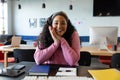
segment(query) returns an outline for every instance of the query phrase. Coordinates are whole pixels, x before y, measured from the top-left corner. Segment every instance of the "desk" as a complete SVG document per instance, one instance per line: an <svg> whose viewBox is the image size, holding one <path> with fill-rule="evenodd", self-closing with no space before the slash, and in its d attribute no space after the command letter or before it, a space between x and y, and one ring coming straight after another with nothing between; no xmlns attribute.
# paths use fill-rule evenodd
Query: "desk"
<svg viewBox="0 0 120 80"><path fill-rule="evenodd" d="M10 45L0 46L0 52L1 50L4 54L4 67L7 67L8 65L8 61L7 63L8 59L8 54L9 52L13 52L14 49L34 49L36 48L32 45L22 45L24 44L20 45L19 47L10 47Z"/></svg>
<svg viewBox="0 0 120 80"><path fill-rule="evenodd" d="M26 66L25 69L26 72L22 74L17 77L13 77L1 76L0 77L1 80L19 80L23 79L27 74L28 76L28 72L31 67L36 63L34 62L28 62L24 61L24 62L17 63L17 64L21 64ZM82 66L78 66L78 70L77 75L80 76L84 76L82 77L86 76L91 77L91 76L88 72L88 70L93 69L95 69L93 68L95 67ZM50 76L55 76L56 72L57 74L57 68L58 70L59 66L54 66L56 65L52 66L52 70L50 70ZM95 68L96 69L104 69L102 68Z"/></svg>
<svg viewBox="0 0 120 80"><path fill-rule="evenodd" d="M115 53L120 53L120 47L118 47L117 51L113 51L109 50L110 51L104 50L99 50L98 48L91 46L84 46L79 50L82 51L87 51L91 53L91 55L96 56L111 56Z"/></svg>

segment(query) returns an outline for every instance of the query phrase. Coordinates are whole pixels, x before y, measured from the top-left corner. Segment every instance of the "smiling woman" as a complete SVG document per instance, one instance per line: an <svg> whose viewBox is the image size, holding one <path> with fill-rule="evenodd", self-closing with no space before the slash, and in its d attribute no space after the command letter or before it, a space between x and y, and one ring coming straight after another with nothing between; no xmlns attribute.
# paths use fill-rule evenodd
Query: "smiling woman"
<svg viewBox="0 0 120 80"><path fill-rule="evenodd" d="M46 23L43 28L43 30L40 34L38 40L38 45L35 52L34 57L35 60L37 65L42 64L55 64L62 65L77 66L78 64L78 63L80 56L80 41L79 36L76 30L72 24L71 23L67 15L62 11L58 12L57 12L53 14L48 18Z"/></svg>

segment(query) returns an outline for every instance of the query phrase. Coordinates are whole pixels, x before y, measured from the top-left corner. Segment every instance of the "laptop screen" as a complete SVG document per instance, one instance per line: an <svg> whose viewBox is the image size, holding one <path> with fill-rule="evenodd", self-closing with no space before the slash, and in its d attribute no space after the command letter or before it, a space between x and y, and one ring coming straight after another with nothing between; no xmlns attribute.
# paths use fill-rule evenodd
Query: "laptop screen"
<svg viewBox="0 0 120 80"><path fill-rule="evenodd" d="M20 36L14 36L12 37L11 46L16 47L20 46L21 38Z"/></svg>

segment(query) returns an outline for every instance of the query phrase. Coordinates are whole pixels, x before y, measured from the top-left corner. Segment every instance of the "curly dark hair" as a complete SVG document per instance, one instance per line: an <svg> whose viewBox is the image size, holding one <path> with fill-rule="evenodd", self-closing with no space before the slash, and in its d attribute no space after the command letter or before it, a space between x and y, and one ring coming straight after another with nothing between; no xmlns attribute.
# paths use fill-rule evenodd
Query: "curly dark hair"
<svg viewBox="0 0 120 80"><path fill-rule="evenodd" d="M71 44L70 45L71 40L72 39L70 39L73 32L76 30L72 24L67 16L64 12L60 11L61 12L57 12L51 15L47 20L45 24L43 29L38 38L38 42L39 40L41 44L42 42L43 48L41 49L43 49L50 46L54 41L53 40L49 31L48 27L53 24L52 23L52 22L54 18L58 15L60 15L64 17L66 19L67 23L67 30L63 36L69 44L70 46Z"/></svg>

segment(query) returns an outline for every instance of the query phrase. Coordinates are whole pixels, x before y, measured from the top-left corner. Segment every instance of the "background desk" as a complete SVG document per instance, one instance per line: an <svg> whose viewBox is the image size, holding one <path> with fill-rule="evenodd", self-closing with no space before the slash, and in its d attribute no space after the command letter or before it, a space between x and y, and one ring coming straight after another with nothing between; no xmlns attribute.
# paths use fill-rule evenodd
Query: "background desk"
<svg viewBox="0 0 120 80"><path fill-rule="evenodd" d="M90 46L84 46L79 50L82 51L87 51L91 53L91 55L96 56L112 56L112 54L116 53L120 53L120 47L118 47L117 51L111 51L103 50L99 50L98 48Z"/></svg>
<svg viewBox="0 0 120 80"><path fill-rule="evenodd" d="M36 48L32 45L21 45L18 47L10 47L10 45L6 45L4 46L0 46L0 52L1 50L4 54L4 67L7 67L8 65L8 61L7 63L8 59L8 52L13 52L14 49L34 49Z"/></svg>

